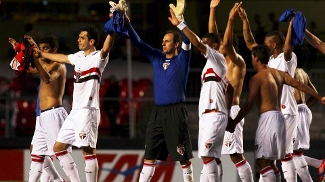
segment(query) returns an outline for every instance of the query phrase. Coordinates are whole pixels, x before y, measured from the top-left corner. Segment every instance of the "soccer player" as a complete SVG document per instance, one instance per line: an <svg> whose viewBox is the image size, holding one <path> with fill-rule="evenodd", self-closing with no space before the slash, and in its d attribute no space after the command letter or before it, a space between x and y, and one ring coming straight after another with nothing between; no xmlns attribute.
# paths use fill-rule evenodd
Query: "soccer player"
<svg viewBox="0 0 325 182"><path fill-rule="evenodd" d="M131 41L135 47L139 49L144 56L149 59L153 66L154 72L154 95L155 105L152 110L147 128L147 132L145 146L144 162L139 181L142 182L148 182L153 177L156 164L156 160L166 160L168 155L174 161L179 161L182 167L183 175L184 182L191 182L194 180L193 175L193 168L190 159L193 158L191 141L188 129L188 118L186 108L184 104L185 100L185 91L188 78L191 54L191 45L185 34L180 35L178 31L172 30L168 30L164 36L162 42L162 50L154 48L142 41L131 25L129 17L125 13L125 27L128 31Z"/></svg>
<svg viewBox="0 0 325 182"><path fill-rule="evenodd" d="M96 155L96 146L98 134L98 126L100 121L99 98L99 90L102 73L108 62L109 58L109 54L114 42L115 33L108 34L101 50L96 50L96 47L99 41L100 33L96 27L92 26L85 26L80 31L78 39L79 52L69 55L38 52L40 57L56 62L70 64L74 65L74 85L72 109L61 128L53 148L56 156L58 158L63 169L72 182L80 182L76 164L67 150L72 145L83 148L82 149L85 162L85 171L87 182L96 182L98 174L98 163Z"/></svg>

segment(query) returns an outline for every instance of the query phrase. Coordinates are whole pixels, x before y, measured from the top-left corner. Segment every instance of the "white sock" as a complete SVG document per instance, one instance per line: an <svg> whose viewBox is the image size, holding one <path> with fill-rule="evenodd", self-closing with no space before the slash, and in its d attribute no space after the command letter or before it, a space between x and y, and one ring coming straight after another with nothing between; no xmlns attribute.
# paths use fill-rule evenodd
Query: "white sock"
<svg viewBox="0 0 325 182"><path fill-rule="evenodd" d="M323 161L324 160L314 159L316 158L311 158L307 156L303 156L308 165L309 165L315 168L319 168Z"/></svg>
<svg viewBox="0 0 325 182"><path fill-rule="evenodd" d="M273 182L277 179L275 179L275 175L273 170L271 166L268 166L264 168L260 171L261 177L262 175L263 182Z"/></svg>
<svg viewBox="0 0 325 182"><path fill-rule="evenodd" d="M139 181L140 182L149 182L151 178L152 178L156 167L156 163L150 163L144 162L142 170L140 174Z"/></svg>
<svg viewBox="0 0 325 182"><path fill-rule="evenodd" d="M50 182L51 180L51 178L47 171L46 172L44 168L40 178L40 182Z"/></svg>
<svg viewBox="0 0 325 182"><path fill-rule="evenodd" d="M222 162L220 161L221 162L217 162L218 177L219 181L222 182L223 173Z"/></svg>
<svg viewBox="0 0 325 182"><path fill-rule="evenodd" d="M87 182L97 182L98 172L98 163L96 155L95 154L93 155L84 155L85 163L85 170L86 178Z"/></svg>
<svg viewBox="0 0 325 182"><path fill-rule="evenodd" d="M46 156L45 155L44 162L44 171L46 171L46 172L54 182L62 182L63 180L61 176L59 174L55 167L51 158L52 157ZM42 177L42 179L44 175L43 173Z"/></svg>
<svg viewBox="0 0 325 182"><path fill-rule="evenodd" d="M295 155L295 153L293 156L293 160L295 164L297 172L302 181L306 182L311 181L313 181L311 177L308 169L308 165L303 156L304 155Z"/></svg>
<svg viewBox="0 0 325 182"><path fill-rule="evenodd" d="M32 161L30 167L29 176L29 180L27 181L32 182L37 182L42 174L43 169L44 157L37 155L31 154L31 159Z"/></svg>
<svg viewBox="0 0 325 182"><path fill-rule="evenodd" d="M182 165L183 176L184 182L194 182L193 171L193 167L191 161L189 161L189 163L185 165Z"/></svg>
<svg viewBox="0 0 325 182"><path fill-rule="evenodd" d="M283 160L281 160L282 165L282 169L284 177L287 182L296 182L297 180L297 174L295 165L293 159L292 161L292 156L288 156L290 157L287 157Z"/></svg>
<svg viewBox="0 0 325 182"><path fill-rule="evenodd" d="M57 152L55 154L60 163L61 166L64 171L69 178L71 182L80 182L80 180L77 167L73 159L66 149L65 151Z"/></svg>
<svg viewBox="0 0 325 182"><path fill-rule="evenodd" d="M208 180L209 182L213 182L217 181L218 177L218 173L217 164L214 158L210 158L209 160L203 162L204 167L205 165L205 170L207 174Z"/></svg>
<svg viewBox="0 0 325 182"><path fill-rule="evenodd" d="M208 179L207 174L205 169L205 165L203 165L203 167L201 171L200 177L200 181L203 182L204 181L208 181Z"/></svg>
<svg viewBox="0 0 325 182"><path fill-rule="evenodd" d="M263 179L261 172L260 174L259 181L257 182L264 182Z"/></svg>
<svg viewBox="0 0 325 182"><path fill-rule="evenodd" d="M236 167L238 171L238 173L242 181L243 182L251 182L255 181L253 179L252 170L250 165L246 160L246 159L243 160L235 164Z"/></svg>

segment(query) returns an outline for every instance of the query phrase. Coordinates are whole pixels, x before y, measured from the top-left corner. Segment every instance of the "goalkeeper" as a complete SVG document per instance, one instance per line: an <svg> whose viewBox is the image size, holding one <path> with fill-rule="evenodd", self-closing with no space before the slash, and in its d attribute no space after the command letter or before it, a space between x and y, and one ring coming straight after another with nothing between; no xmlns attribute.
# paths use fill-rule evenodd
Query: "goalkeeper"
<svg viewBox="0 0 325 182"><path fill-rule="evenodd" d="M162 41L162 50L156 49L142 41L131 25L128 17L125 13L125 27L127 30L131 41L141 52L144 56L148 58L153 65L154 69L154 93L155 105L152 110L147 129L145 148L144 163L139 180L140 182L157 181L160 179L153 177L156 165L156 160L166 160L168 155L174 161L179 161L182 166L183 178L185 182L190 182L194 181L193 176L193 169L190 159L193 158L191 141L187 126L188 120L187 111L184 104L185 100L185 92L190 66L190 60L191 56L190 43L186 36L182 32L182 37L178 31L168 30ZM183 17L185 1L177 1L177 7L172 6L178 14L179 19ZM183 19L178 20L182 21Z"/></svg>

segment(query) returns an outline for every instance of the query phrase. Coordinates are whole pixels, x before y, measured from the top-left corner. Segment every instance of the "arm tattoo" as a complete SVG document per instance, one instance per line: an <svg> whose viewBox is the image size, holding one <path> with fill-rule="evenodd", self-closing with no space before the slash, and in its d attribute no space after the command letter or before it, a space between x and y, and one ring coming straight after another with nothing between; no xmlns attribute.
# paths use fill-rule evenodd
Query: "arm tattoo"
<svg viewBox="0 0 325 182"><path fill-rule="evenodd" d="M254 37L253 36L250 30L248 29L244 29L243 31L245 42L253 44L254 43L255 43Z"/></svg>

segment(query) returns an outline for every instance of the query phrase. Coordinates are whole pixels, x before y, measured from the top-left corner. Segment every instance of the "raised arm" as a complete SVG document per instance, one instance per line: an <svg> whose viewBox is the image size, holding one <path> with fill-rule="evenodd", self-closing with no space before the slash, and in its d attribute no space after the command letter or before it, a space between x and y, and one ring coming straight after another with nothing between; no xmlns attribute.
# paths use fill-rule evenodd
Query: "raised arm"
<svg viewBox="0 0 325 182"><path fill-rule="evenodd" d="M44 68L39 61L41 59L34 56L34 63L40 77L43 81L44 83L49 84L53 81L60 77L65 68L60 64L56 63L51 65L50 67Z"/></svg>
<svg viewBox="0 0 325 182"><path fill-rule="evenodd" d="M140 50L141 53L145 56L151 61L153 56L154 56L156 52L156 49L144 42L139 36L132 26L130 22L130 18L128 16L126 12L124 13L125 17L124 21L125 23L125 27L128 31L129 37L132 43L136 48Z"/></svg>
<svg viewBox="0 0 325 182"><path fill-rule="evenodd" d="M310 98L306 101L306 105L310 108L311 107L318 102L317 98L312 97L308 97ZM308 75L307 76L308 82L308 86L313 89L316 93L318 93L316 89L310 79Z"/></svg>
<svg viewBox="0 0 325 182"><path fill-rule="evenodd" d="M241 68L246 66L243 60L237 53L234 47L233 46L233 30L235 17L237 16L237 11L240 7L242 3L241 2L239 3L235 3L229 14L228 22L227 25L223 39L223 50L233 63L237 65L237 66Z"/></svg>
<svg viewBox="0 0 325 182"><path fill-rule="evenodd" d="M287 33L284 46L283 50L284 52L284 57L286 61L290 61L292 57L293 47L293 45L291 45L292 29L293 23L292 23L294 18L294 16L289 22L288 30Z"/></svg>
<svg viewBox="0 0 325 182"><path fill-rule="evenodd" d="M255 40L252 33L249 22L247 15L245 11L242 7L240 7L237 12L241 19L243 23L243 34L246 45L248 48L248 49L252 50L252 48L258 45Z"/></svg>
<svg viewBox="0 0 325 182"><path fill-rule="evenodd" d="M205 55L206 53L206 46L204 45L199 37L187 27L187 25L182 22L179 22L174 13L172 9L170 9L170 11L171 17L168 18L173 25L178 27L185 35L194 46L198 48L201 53Z"/></svg>
<svg viewBox="0 0 325 182"><path fill-rule="evenodd" d="M316 98L324 104L325 104L325 97L320 96L317 92L308 86L301 83L300 82L293 78L288 74L282 71L276 70L281 73L284 79L284 83L297 89L315 98Z"/></svg>
<svg viewBox="0 0 325 182"><path fill-rule="evenodd" d="M216 21L216 7L219 5L220 1L221 0L211 0L210 5L210 12L209 17L208 28L208 32L211 33L218 33L218 29Z"/></svg>
<svg viewBox="0 0 325 182"><path fill-rule="evenodd" d="M68 55L62 54L52 53L48 53L42 52L38 50L34 50L37 51L40 56L40 57L51 60L52 61L60 63L64 63L71 64L69 60L68 59Z"/></svg>
<svg viewBox="0 0 325 182"><path fill-rule="evenodd" d="M320 51L324 54L325 54L325 43L323 42L317 37L309 31L306 28L305 38L311 45Z"/></svg>
<svg viewBox="0 0 325 182"><path fill-rule="evenodd" d="M106 38L102 48L101 51L101 57L102 59L106 58L108 54L111 50L113 46L115 37L116 34L114 33L110 34L108 34Z"/></svg>

